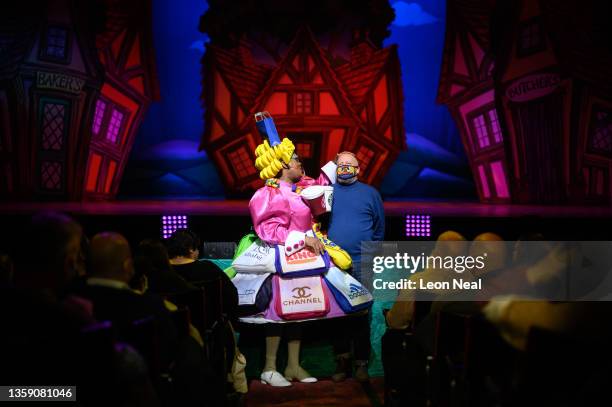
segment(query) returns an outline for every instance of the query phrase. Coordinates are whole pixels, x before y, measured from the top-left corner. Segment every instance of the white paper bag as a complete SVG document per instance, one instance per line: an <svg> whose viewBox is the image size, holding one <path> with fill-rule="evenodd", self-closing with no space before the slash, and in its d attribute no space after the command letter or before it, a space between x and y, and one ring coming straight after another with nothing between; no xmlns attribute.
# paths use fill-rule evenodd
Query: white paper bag
<svg viewBox="0 0 612 407"><path fill-rule="evenodd" d="M276 255L274 246L269 245L259 239L257 239L239 256L232 261L232 267L239 273L253 273L258 274L273 273L276 271L275 264Z"/></svg>
<svg viewBox="0 0 612 407"><path fill-rule="evenodd" d="M255 304L257 295L262 285L269 276L268 274L253 274L237 273L232 282L237 289L239 305L251 305Z"/></svg>

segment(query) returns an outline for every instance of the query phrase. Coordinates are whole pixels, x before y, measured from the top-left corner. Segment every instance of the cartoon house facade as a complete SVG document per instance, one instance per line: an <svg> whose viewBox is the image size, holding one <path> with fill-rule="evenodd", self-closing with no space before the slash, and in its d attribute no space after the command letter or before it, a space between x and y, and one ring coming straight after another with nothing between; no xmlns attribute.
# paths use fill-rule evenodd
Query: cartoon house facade
<svg viewBox="0 0 612 407"><path fill-rule="evenodd" d="M97 55L104 69L105 74L100 93L95 102L94 116L90 124L91 135L84 188L85 198L90 199L109 199L114 197L117 193L125 166L138 129L151 102L160 98L155 68L155 58L153 52L151 21L151 1L143 0L130 5L119 2L108 2L106 10L106 26L104 31L96 37ZM139 13L129 12L130 8L137 6Z"/></svg>
<svg viewBox="0 0 612 407"><path fill-rule="evenodd" d="M261 141L254 124L253 114L260 111L269 111L273 117L281 137L291 137L309 175L317 176L319 166L334 158L336 153L345 150L354 151L360 161L363 181L377 185L405 145L402 114L402 100L399 62L395 46L378 49L365 39L354 43L349 60L332 63L310 31L305 28L299 30L285 53L275 66L260 64L254 61L249 44L245 40L236 48L226 49L210 44L203 59L203 101L205 108L205 128L201 144L215 163L228 191L238 193L249 191L262 185L254 166L254 149Z"/></svg>
<svg viewBox="0 0 612 407"><path fill-rule="evenodd" d="M82 195L82 187L86 158L82 151L88 148L92 106L102 82L103 73L91 51L94 45L87 41L92 37L84 16L86 11L78 5L65 2L45 3L49 10L44 10L39 19L29 18L26 8L17 8L14 23L3 32L3 44L1 61L0 108L1 123L0 136L0 164L3 176L0 182L0 194L10 199L34 200L79 199Z"/></svg>
<svg viewBox="0 0 612 407"><path fill-rule="evenodd" d="M490 52L489 23L489 16L491 9L486 2L472 2L481 7L464 7L464 3L457 1L449 1L447 5L447 25L437 102L447 105L459 129L475 182L480 200L491 203L511 202L504 138L508 136L502 130L496 105L493 72L495 66L493 56Z"/></svg>
<svg viewBox="0 0 612 407"><path fill-rule="evenodd" d="M67 0L44 2L46 9L40 10L40 19L33 18L27 2L16 9L9 28L3 31L0 52L0 160L3 176L0 182L0 196L17 200L78 200L90 198L107 199L114 197L135 133L150 101L157 96L152 56L144 50L150 49L150 2L146 0L137 2L142 12L136 21L129 20L121 2L108 1L102 4L105 14L106 28L96 36L93 31L102 16L92 16L91 3Z"/></svg>
<svg viewBox="0 0 612 407"><path fill-rule="evenodd" d="M513 163L518 202L610 203L612 195L611 181L612 157L612 78L610 68L612 64L612 53L603 45L608 43L608 24L602 16L608 14L606 4L595 2L573 10L574 3L565 1L526 2L509 10L517 21L514 31L506 33L504 45L510 52L500 67L499 77L500 101L506 112L509 132L513 135L511 149L522 153L513 155Z"/></svg>
<svg viewBox="0 0 612 407"><path fill-rule="evenodd" d="M609 68L612 64L612 53L600 45L606 42L606 22L595 19L598 7L605 7L595 2L583 9L576 9L571 1L513 2L499 2L495 4L480 0L453 0L448 2L447 32L438 101L448 105L460 130L482 201L545 204L576 204L609 203L612 196L612 78ZM495 51L490 44L493 37L497 43Z"/></svg>

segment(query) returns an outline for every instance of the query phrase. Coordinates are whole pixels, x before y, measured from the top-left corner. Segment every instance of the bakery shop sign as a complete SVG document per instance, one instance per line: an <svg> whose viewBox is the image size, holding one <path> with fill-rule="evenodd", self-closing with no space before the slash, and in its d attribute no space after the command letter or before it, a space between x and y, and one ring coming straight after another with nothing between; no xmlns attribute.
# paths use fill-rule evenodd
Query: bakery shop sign
<svg viewBox="0 0 612 407"><path fill-rule="evenodd" d="M78 94L82 91L85 83L85 80L75 77L63 74L46 72L37 72L37 88L46 89L58 90Z"/></svg>
<svg viewBox="0 0 612 407"><path fill-rule="evenodd" d="M535 74L524 77L516 81L509 86L506 91L506 95L511 101L518 102L523 102L541 97L553 92L554 90L558 88L560 81L559 75L554 73L545 73L543 74Z"/></svg>

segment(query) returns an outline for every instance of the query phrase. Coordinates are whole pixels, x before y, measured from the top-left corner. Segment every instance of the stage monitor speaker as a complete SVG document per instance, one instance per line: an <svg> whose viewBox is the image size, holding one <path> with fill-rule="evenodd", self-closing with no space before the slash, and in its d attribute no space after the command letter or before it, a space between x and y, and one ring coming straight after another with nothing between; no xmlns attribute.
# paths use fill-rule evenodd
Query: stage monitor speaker
<svg viewBox="0 0 612 407"><path fill-rule="evenodd" d="M203 245L202 250L200 254L200 258L209 259L233 259L235 251L237 246L235 242L204 242Z"/></svg>

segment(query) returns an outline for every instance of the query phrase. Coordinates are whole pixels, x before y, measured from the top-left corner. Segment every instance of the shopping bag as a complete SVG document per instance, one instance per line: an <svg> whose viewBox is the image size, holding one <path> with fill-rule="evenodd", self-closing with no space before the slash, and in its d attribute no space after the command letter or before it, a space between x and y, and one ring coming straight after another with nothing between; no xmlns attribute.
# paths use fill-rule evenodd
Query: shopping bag
<svg viewBox="0 0 612 407"><path fill-rule="evenodd" d="M327 252L317 255L308 248L304 248L290 255L286 255L285 249L283 245L277 245L275 249L276 257L275 267L278 274L286 278L302 277L323 274L330 266L330 258Z"/></svg>
<svg viewBox="0 0 612 407"><path fill-rule="evenodd" d="M268 140L271 147L281 143L274 121L269 112L265 111L263 112L259 112L255 114L255 121L256 127L259 133L263 140Z"/></svg>
<svg viewBox="0 0 612 407"><path fill-rule="evenodd" d="M244 252L252 243L258 239L258 236L254 232L250 232L241 239L237 246L234 254L233 259L234 260ZM231 265L223 270L230 279L234 278L237 272Z"/></svg>
<svg viewBox="0 0 612 407"><path fill-rule="evenodd" d="M275 302L274 306L277 313L280 317L286 320L307 319L325 316L329 311L330 307L329 300L323 288L323 282L321 276L314 276L286 279L274 274L273 279L273 285Z"/></svg>
<svg viewBox="0 0 612 407"><path fill-rule="evenodd" d="M370 307L373 302L372 294L357 280L348 273L343 271L336 267L331 267L324 276L324 280L341 309L347 313L356 312Z"/></svg>
<svg viewBox="0 0 612 407"><path fill-rule="evenodd" d="M256 239L237 257L232 261L232 268L239 273L274 273L276 270L275 263L276 257L275 248L272 246L259 239Z"/></svg>
<svg viewBox="0 0 612 407"><path fill-rule="evenodd" d="M264 311L268 308L272 295L272 275L268 274L253 274L237 273L232 282L235 286L238 294L238 316L247 316L254 315Z"/></svg>

